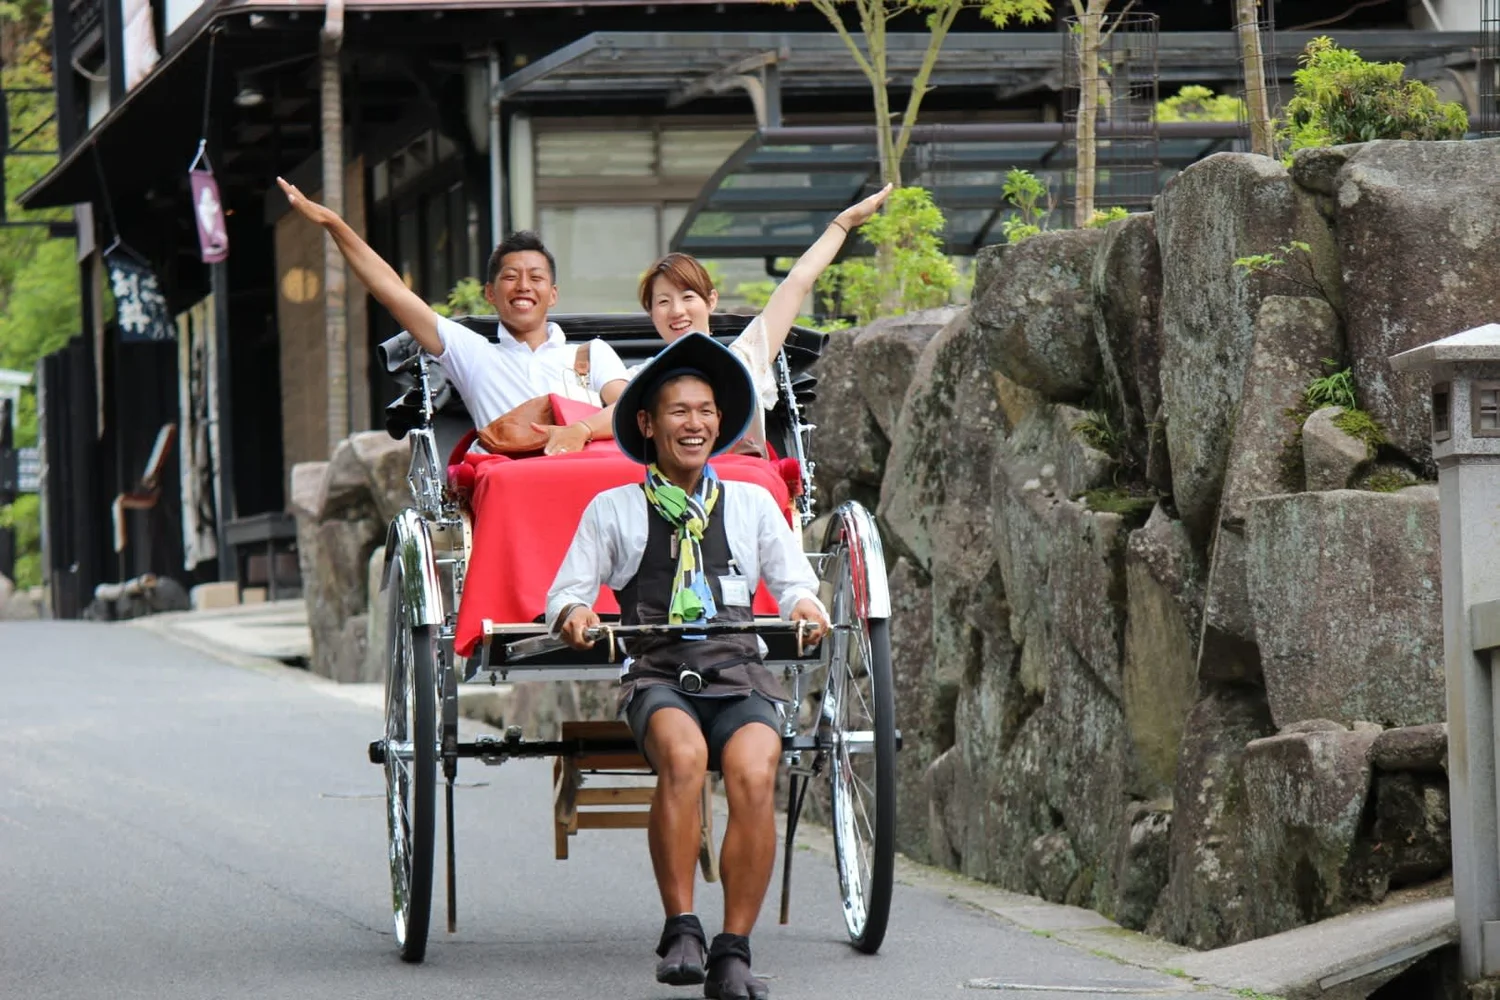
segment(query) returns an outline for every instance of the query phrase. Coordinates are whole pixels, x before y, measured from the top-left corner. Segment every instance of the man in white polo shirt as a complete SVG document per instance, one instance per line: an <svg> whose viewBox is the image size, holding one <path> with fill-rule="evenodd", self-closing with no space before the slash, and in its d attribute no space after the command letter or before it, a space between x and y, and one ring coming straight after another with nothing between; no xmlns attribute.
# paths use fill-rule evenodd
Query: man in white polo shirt
<svg viewBox="0 0 1500 1000"><path fill-rule="evenodd" d="M577 346L567 346L562 328L548 321L547 310L556 304L555 260L534 232L513 233L496 247L488 263L484 295L497 311L504 333L496 343L433 311L374 250L333 211L311 200L282 178L277 179L293 208L329 233L355 275L427 353L437 359L461 394L477 427L482 428L534 397L555 393L564 395L580 381ZM597 339L589 343L586 385L590 398L605 406L617 398L628 380L624 365L609 344ZM610 414L598 414L584 422L592 439L612 436Z"/></svg>

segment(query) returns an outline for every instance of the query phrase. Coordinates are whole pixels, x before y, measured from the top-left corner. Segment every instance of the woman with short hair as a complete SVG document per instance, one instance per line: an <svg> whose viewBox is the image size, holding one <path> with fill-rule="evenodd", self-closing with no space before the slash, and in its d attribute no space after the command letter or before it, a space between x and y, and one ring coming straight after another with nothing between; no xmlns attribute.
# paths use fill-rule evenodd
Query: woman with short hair
<svg viewBox="0 0 1500 1000"><path fill-rule="evenodd" d="M803 254L773 292L764 308L729 346L746 365L754 381L759 405L744 440L754 446L750 450L764 454L764 410L774 408L778 399L773 365L807 296L811 293L817 280L836 257L851 231L871 219L888 197L893 187L889 185L841 212ZM645 272L639 287L640 301L662 339L670 343L689 332L710 332L710 317L720 297L706 268L692 255L673 252L661 257ZM581 422L552 430L546 453L582 450L594 434ZM610 406L596 419L591 417L589 423L603 428L614 407Z"/></svg>

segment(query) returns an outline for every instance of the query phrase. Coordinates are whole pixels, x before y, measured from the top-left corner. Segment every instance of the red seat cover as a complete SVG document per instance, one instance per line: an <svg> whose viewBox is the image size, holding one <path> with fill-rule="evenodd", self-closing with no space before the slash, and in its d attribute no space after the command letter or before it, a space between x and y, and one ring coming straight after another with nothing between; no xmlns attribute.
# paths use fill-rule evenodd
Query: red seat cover
<svg viewBox="0 0 1500 1000"><path fill-rule="evenodd" d="M483 620L512 624L529 623L544 614L547 594L588 503L603 490L642 481L644 468L623 455L612 440L592 442L583 452L522 459L456 450L449 480L464 485L474 514L473 543L460 603L455 646L459 655L470 656L483 637ZM780 464L749 456L721 455L712 464L723 479L757 483L768 490L791 522L790 492ZM763 585L758 588L753 606L757 615L778 614L775 600ZM602 614L617 614L619 609L611 590L602 587L594 609Z"/></svg>

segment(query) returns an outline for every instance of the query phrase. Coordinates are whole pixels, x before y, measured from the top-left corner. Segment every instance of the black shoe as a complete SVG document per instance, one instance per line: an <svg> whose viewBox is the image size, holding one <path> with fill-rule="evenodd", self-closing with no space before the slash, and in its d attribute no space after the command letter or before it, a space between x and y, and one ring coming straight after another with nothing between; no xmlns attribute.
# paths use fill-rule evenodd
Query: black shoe
<svg viewBox="0 0 1500 1000"><path fill-rule="evenodd" d="M767 1000L770 990L764 981L753 976L750 970L751 958L748 937L724 933L716 936L708 953L708 972L703 995L710 1000Z"/></svg>
<svg viewBox="0 0 1500 1000"><path fill-rule="evenodd" d="M670 985L695 985L705 982L705 947L706 937L698 918L691 913L666 919L660 941L656 952L662 959L656 966L656 978L658 982Z"/></svg>

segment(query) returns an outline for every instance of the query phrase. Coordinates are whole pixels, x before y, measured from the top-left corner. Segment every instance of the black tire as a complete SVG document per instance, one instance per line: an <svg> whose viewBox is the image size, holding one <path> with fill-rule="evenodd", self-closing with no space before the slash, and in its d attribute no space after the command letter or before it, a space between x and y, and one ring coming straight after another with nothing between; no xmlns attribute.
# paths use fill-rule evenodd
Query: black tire
<svg viewBox="0 0 1500 1000"><path fill-rule="evenodd" d="M871 955L881 947L887 929L894 881L896 766L896 730L888 620L859 618L852 605L849 553L844 548L831 612L835 625L850 626L842 641L831 642L824 698L825 719L834 740L828 762L836 859L847 930L854 948ZM858 742L845 740L849 733L863 733ZM850 745L859 747L859 753L850 754Z"/></svg>
<svg viewBox="0 0 1500 1000"><path fill-rule="evenodd" d="M435 641L430 626L412 626L402 596L399 562L392 569L387 598L386 772L388 836L395 938L403 961L421 963L425 954L431 912L436 774L437 716L435 674Z"/></svg>

